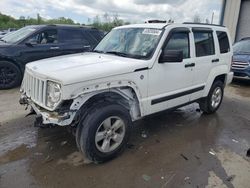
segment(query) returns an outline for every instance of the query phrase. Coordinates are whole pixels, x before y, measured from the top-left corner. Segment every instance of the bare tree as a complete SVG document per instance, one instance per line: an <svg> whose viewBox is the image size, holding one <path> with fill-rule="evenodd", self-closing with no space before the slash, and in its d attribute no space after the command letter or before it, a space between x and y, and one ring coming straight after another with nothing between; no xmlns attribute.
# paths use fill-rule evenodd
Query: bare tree
<svg viewBox="0 0 250 188"><path fill-rule="evenodd" d="M104 22L109 23L110 23L110 17L108 13L107 12L103 15L104 21Z"/></svg>

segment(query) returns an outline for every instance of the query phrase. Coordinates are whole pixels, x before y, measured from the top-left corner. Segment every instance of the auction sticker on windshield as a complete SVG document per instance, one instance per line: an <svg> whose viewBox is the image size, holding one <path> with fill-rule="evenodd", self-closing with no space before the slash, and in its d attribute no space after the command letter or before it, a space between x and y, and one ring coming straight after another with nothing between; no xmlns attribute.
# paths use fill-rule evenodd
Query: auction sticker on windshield
<svg viewBox="0 0 250 188"><path fill-rule="evenodd" d="M148 29L144 29L142 33L143 34L153 35L157 35L157 36L161 34L161 30L157 29L152 29L146 28Z"/></svg>

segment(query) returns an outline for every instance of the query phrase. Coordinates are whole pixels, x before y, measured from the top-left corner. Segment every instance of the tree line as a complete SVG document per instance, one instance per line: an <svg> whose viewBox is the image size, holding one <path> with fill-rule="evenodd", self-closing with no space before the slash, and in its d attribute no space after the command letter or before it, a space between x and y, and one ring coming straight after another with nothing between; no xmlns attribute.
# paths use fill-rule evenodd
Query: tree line
<svg viewBox="0 0 250 188"><path fill-rule="evenodd" d="M126 24L129 24L129 22L126 22L120 18L118 14L110 15L106 13L102 16L97 15L93 18L88 18L87 24L82 24L74 22L73 20L69 18L61 17L53 19L46 19L37 14L37 18L35 18L20 16L19 19L14 18L10 16L0 13L0 29L4 30L5 29L12 28L16 28L18 29L27 25L51 24L62 24L79 25L83 25L92 26L96 28L100 29L104 31L110 31L112 28Z"/></svg>

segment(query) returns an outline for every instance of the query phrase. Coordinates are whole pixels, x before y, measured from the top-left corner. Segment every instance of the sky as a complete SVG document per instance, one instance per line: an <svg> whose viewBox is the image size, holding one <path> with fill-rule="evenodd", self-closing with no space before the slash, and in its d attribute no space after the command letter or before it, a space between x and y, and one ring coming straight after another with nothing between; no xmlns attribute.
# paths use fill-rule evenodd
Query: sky
<svg viewBox="0 0 250 188"><path fill-rule="evenodd" d="M48 19L62 17L70 18L79 23L88 23L89 19L92 20L97 14L101 19L106 12L110 15L118 14L120 19L134 23L142 23L147 20L152 19L169 20L170 18L179 23L186 21L192 21L195 14L198 14L201 18L203 22L208 18L211 22L212 13L214 12L214 23L219 23L220 13L221 12L222 0L22 0L24 1L16 0L0 0L1 4L0 8L0 12L17 18L21 16L30 17L36 17L37 13L39 13L41 17Z"/></svg>

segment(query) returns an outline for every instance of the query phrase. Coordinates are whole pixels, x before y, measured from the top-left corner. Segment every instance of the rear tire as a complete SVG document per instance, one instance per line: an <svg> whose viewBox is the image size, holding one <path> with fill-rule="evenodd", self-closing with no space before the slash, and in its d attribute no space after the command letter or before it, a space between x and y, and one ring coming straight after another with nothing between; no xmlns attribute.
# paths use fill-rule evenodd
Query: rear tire
<svg viewBox="0 0 250 188"><path fill-rule="evenodd" d="M222 81L217 80L217 81L214 82L211 88L207 97L200 100L199 105L201 110L206 114L211 114L216 112L220 106L223 99L224 91L224 85Z"/></svg>
<svg viewBox="0 0 250 188"><path fill-rule="evenodd" d="M9 89L13 88L17 86L21 83L22 75L20 70L17 66L10 62L6 61L1 61L0 64L0 89Z"/></svg>
<svg viewBox="0 0 250 188"><path fill-rule="evenodd" d="M79 123L77 138L75 139L79 140L79 147L85 158L96 163L101 163L105 162L114 158L125 149L127 143L129 138L131 125L132 124L129 112L126 108L118 104L104 101L106 102L98 103L89 110L87 116Z"/></svg>

